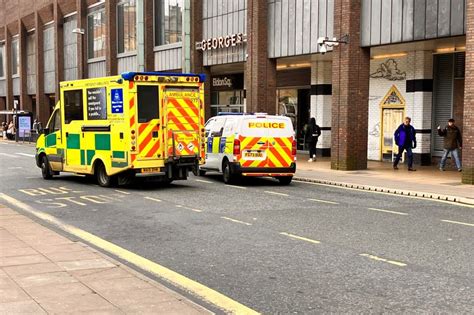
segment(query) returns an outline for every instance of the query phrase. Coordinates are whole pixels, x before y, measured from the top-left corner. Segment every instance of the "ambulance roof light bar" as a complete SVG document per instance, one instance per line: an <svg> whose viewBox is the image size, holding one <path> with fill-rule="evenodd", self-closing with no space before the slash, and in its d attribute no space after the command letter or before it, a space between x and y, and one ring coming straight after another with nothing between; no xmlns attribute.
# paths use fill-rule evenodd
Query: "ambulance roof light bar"
<svg viewBox="0 0 474 315"><path fill-rule="evenodd" d="M149 76L165 76L186 77L197 77L199 78L199 82L205 82L206 78L205 74L180 73L159 72L125 72L121 74L121 75L124 80L132 81L136 75Z"/></svg>

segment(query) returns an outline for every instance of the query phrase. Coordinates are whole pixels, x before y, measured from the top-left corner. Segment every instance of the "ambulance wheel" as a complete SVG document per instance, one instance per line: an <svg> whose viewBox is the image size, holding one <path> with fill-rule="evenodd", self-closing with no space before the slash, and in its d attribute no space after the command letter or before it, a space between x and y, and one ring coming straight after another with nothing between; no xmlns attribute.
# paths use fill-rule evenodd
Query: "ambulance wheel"
<svg viewBox="0 0 474 315"><path fill-rule="evenodd" d="M41 160L41 170L43 179L47 180L52 179L53 175L53 173L50 166L47 158L44 154Z"/></svg>
<svg viewBox="0 0 474 315"><path fill-rule="evenodd" d="M225 184L232 184L234 183L236 179L236 175L232 173L229 163L226 160L223 165L223 179Z"/></svg>
<svg viewBox="0 0 474 315"><path fill-rule="evenodd" d="M102 187L108 187L115 186L116 182L116 177L114 176L109 176L106 171L105 167L103 163L99 162L99 163L96 168L96 172L95 173L98 184Z"/></svg>
<svg viewBox="0 0 474 315"><path fill-rule="evenodd" d="M289 185L291 182L293 177L291 176L278 176L280 177L276 177L279 181L281 185Z"/></svg>
<svg viewBox="0 0 474 315"><path fill-rule="evenodd" d="M205 170L199 169L199 176L205 176L206 172Z"/></svg>

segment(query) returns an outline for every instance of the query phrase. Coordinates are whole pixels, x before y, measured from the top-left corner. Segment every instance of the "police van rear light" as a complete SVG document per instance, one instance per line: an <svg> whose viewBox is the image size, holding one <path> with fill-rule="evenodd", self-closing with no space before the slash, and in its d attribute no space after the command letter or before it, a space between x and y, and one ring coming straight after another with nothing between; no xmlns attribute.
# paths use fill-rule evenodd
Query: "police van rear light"
<svg viewBox="0 0 474 315"><path fill-rule="evenodd" d="M295 156L296 156L297 152L297 144L296 140L293 140L292 145L292 155Z"/></svg>
<svg viewBox="0 0 474 315"><path fill-rule="evenodd" d="M236 139L234 141L233 150L233 154L235 155L239 155L241 153L240 140Z"/></svg>

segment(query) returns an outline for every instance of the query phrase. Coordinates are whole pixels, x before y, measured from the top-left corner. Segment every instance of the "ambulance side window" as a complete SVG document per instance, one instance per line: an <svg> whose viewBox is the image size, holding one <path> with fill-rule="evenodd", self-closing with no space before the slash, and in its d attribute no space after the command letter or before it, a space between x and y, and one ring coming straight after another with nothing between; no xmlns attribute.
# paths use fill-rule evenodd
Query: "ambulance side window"
<svg viewBox="0 0 474 315"><path fill-rule="evenodd" d="M76 90L64 91L64 106L65 124L69 124L72 120L83 120L83 92L81 88L80 90Z"/></svg>
<svg viewBox="0 0 474 315"><path fill-rule="evenodd" d="M223 133L225 121L227 120L223 119L217 119L213 125L211 131L211 136L214 137L221 137Z"/></svg>
<svg viewBox="0 0 474 315"><path fill-rule="evenodd" d="M49 131L49 133L52 133L61 130L61 120L60 111L58 110L56 110L53 114L48 127Z"/></svg>

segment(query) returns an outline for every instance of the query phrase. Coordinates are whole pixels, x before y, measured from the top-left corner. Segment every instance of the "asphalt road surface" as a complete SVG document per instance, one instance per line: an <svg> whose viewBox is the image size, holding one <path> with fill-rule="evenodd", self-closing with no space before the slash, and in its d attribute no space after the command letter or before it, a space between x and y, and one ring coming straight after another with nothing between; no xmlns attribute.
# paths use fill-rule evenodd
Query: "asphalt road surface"
<svg viewBox="0 0 474 315"><path fill-rule="evenodd" d="M450 203L359 191L328 186L294 182L289 186L282 186L270 179L246 180L238 186L225 186L219 176L194 177L165 186L154 183L139 183L129 187L102 188L80 176L63 174L50 181L43 180L34 161L34 147L0 141L0 191L42 212L50 214L63 222L86 231L181 274L223 294L257 311L270 314L349 312L386 312L471 313L474 308L474 208Z"/></svg>

